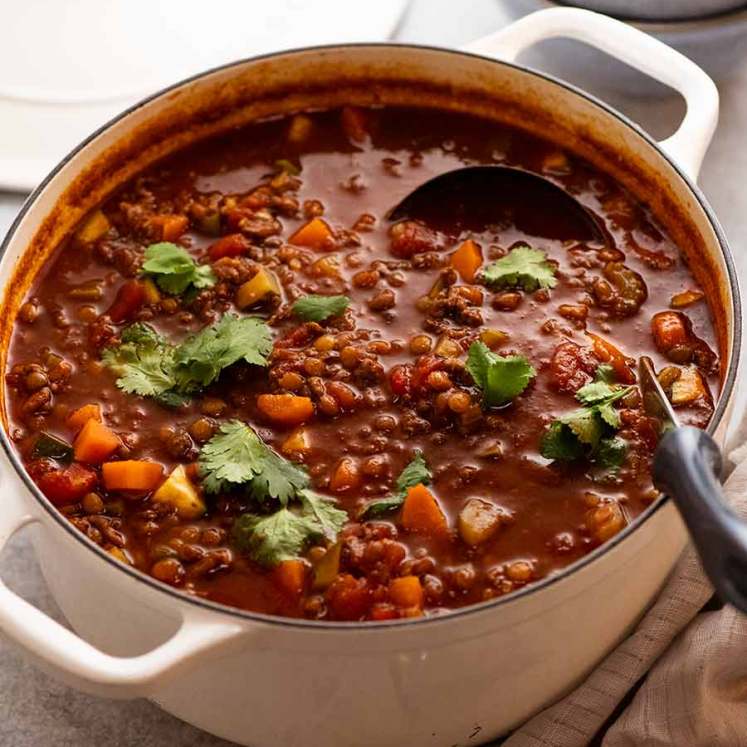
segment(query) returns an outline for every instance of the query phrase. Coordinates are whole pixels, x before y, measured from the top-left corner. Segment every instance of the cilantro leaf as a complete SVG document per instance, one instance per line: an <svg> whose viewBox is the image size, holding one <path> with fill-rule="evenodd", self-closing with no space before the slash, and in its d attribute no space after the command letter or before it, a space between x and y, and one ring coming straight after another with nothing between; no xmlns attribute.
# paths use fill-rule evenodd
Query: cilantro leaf
<svg viewBox="0 0 747 747"><path fill-rule="evenodd" d="M494 353L482 342L474 342L469 348L466 366L475 383L483 392L483 400L486 406L491 407L503 405L524 391L536 374L535 370L523 356L516 355L503 357Z"/></svg>
<svg viewBox="0 0 747 747"><path fill-rule="evenodd" d="M237 519L233 528L233 541L240 550L246 553L259 563L271 567L282 561L298 557L309 543L324 537L333 542L349 517L347 513L337 507L332 499L317 494L310 490L301 490L298 495L300 507L289 508L285 505L270 515L244 514Z"/></svg>
<svg viewBox="0 0 747 747"><path fill-rule="evenodd" d="M365 505L360 514L360 519L369 519L376 518L398 509L402 506L405 496L401 494L394 494L380 498L372 499Z"/></svg>
<svg viewBox="0 0 747 747"><path fill-rule="evenodd" d="M611 471L617 471L622 465L628 452L628 442L619 436L601 439L595 458L595 463L599 466Z"/></svg>
<svg viewBox="0 0 747 747"><path fill-rule="evenodd" d="M577 400L585 405L590 405L597 404L615 395L618 389L605 382L599 381L594 381L583 386L577 390L576 395Z"/></svg>
<svg viewBox="0 0 747 747"><path fill-rule="evenodd" d="M616 380L616 375L613 367L610 364L604 363L597 366L594 378L594 381L599 382L604 382L610 384L614 383Z"/></svg>
<svg viewBox="0 0 747 747"><path fill-rule="evenodd" d="M262 565L272 566L284 560L292 559L299 556L309 542L322 536L321 526L312 516L296 513L285 506L274 513L264 516L252 514L244 514L236 520L232 532L233 540L237 547Z"/></svg>
<svg viewBox="0 0 747 747"><path fill-rule="evenodd" d="M223 423L217 433L200 450L199 465L205 491L209 493L216 493L251 481L261 472L269 449L249 426L236 420Z"/></svg>
<svg viewBox="0 0 747 747"><path fill-rule="evenodd" d="M412 459L401 472L396 481L397 492L392 495L374 499L368 502L360 514L360 518L372 518L380 516L397 509L403 504L408 490L418 484L429 485L432 480L432 473L420 451L416 450Z"/></svg>
<svg viewBox="0 0 747 747"><path fill-rule="evenodd" d="M621 424L619 413L613 405L618 400L630 392L633 387L623 387L611 385L602 381L594 381L580 388L576 393L576 397L585 406L556 418L543 435L540 445L540 452L545 458L563 461L572 461L585 456L596 464L612 463L615 459L619 459L621 464L625 457L626 449L624 440L613 436Z"/></svg>
<svg viewBox="0 0 747 747"><path fill-rule="evenodd" d="M297 492L307 487L310 479L304 469L290 461L278 455L265 445L262 470L251 480L251 492L258 499L276 498L285 506Z"/></svg>
<svg viewBox="0 0 747 747"><path fill-rule="evenodd" d="M217 281L209 265L198 265L184 248L170 242L160 242L147 247L144 255L145 261L142 266L142 272L153 277L158 285L164 292L174 295L183 294L191 285L198 289L213 286Z"/></svg>
<svg viewBox="0 0 747 747"><path fill-rule="evenodd" d="M206 386L216 380L223 369L241 360L257 365L265 366L272 347L272 338L269 328L265 322L255 317L242 317L232 314L226 314L214 325L206 328L188 338L177 348L175 356L176 376L180 391L189 391L195 388Z"/></svg>
<svg viewBox="0 0 747 747"><path fill-rule="evenodd" d="M320 322L343 313L350 303L350 299L346 296L342 295L323 296L323 295L310 294L300 298L293 304L292 309L293 314L306 321Z"/></svg>
<svg viewBox="0 0 747 747"><path fill-rule="evenodd" d="M407 464L398 477L396 481L396 485L398 493L404 496L409 488L413 487L419 484L428 485L432 482L432 474L420 450L416 450L412 460Z"/></svg>
<svg viewBox="0 0 747 747"><path fill-rule="evenodd" d="M150 326L142 323L132 325L123 331L120 345L105 349L102 354L102 362L118 376L117 386L125 392L142 396L159 396L171 389L175 383L173 373L174 347L170 345Z"/></svg>
<svg viewBox="0 0 747 747"><path fill-rule="evenodd" d="M332 499L318 494L308 489L299 491L298 496L301 501L305 515L312 517L320 527L322 533L329 539L333 540L347 521L349 515L343 510L338 508Z"/></svg>
<svg viewBox="0 0 747 747"><path fill-rule="evenodd" d="M265 366L272 347L272 340L269 328L262 320L228 314L213 326L207 327L175 346L170 344L151 327L141 323L134 324L123 331L120 345L106 349L102 354L102 362L118 375L117 385L126 392L155 398L164 406L177 407L187 401L186 395L215 381L223 369L242 359L250 363Z"/></svg>
<svg viewBox="0 0 747 747"><path fill-rule="evenodd" d="M223 424L217 433L201 448L199 465L205 491L209 493L215 493L241 486L248 487L254 498L261 501L276 499L284 506L309 485L309 478L305 470L280 456L267 446L251 427L240 421L234 420Z"/></svg>
<svg viewBox="0 0 747 747"><path fill-rule="evenodd" d="M485 267L479 276L483 283L493 289L504 288L521 288L528 292L533 292L539 288L550 289L556 286L555 269L547 260L547 256L544 251L532 248L527 245L520 245L513 248L508 254Z"/></svg>
<svg viewBox="0 0 747 747"><path fill-rule="evenodd" d="M582 444L576 437L569 427L559 420L555 420L544 433L540 445L540 454L547 459L562 461L573 461L579 458L583 455L584 451Z"/></svg>

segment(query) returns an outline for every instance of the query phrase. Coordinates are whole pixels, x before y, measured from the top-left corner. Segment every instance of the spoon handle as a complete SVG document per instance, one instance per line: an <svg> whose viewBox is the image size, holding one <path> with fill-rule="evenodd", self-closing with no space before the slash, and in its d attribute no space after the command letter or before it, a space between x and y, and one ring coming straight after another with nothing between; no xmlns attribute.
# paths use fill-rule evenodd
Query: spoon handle
<svg viewBox="0 0 747 747"><path fill-rule="evenodd" d="M655 486L672 497L687 526L704 568L721 599L742 611L747 613L747 526L725 505L720 480L722 463L720 451L714 440L705 432L695 427L683 426L672 430L663 437L654 457L653 474Z"/></svg>

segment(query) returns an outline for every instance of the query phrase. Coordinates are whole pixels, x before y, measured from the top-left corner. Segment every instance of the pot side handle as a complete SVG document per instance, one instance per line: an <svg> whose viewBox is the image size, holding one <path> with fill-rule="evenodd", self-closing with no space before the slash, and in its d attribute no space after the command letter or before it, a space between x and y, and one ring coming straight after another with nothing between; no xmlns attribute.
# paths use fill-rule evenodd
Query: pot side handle
<svg viewBox="0 0 747 747"><path fill-rule="evenodd" d="M591 11L571 8L551 8L530 14L499 31L465 46L464 51L500 58L512 63L523 50L543 40L560 37L573 39L590 45L671 87L683 96L687 107L685 116L677 131L670 137L660 142L662 149L670 155L692 180L696 181L704 156L713 136L718 120L719 98L716 86L707 74L691 60L662 42L624 23Z"/></svg>
<svg viewBox="0 0 747 747"><path fill-rule="evenodd" d="M203 620L199 612L190 611L182 619L180 626L170 639L147 653L132 657L117 657L102 652L14 593L0 580L0 631L28 654L46 670L67 684L94 695L115 698L129 698L146 696L212 649L246 632L239 624ZM5 478L0 521L0 552L17 530L40 521L24 509L22 499Z"/></svg>

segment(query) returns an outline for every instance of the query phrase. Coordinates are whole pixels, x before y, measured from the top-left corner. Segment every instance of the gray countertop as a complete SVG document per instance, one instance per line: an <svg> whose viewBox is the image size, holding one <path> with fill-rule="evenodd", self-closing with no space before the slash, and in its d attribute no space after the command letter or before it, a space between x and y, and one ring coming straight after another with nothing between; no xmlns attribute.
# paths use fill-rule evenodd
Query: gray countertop
<svg viewBox="0 0 747 747"><path fill-rule="evenodd" d="M191 727L164 713L147 701L114 702L77 693L30 666L12 646L0 639L0 745L11 747L91 747L110 746L171 747L175 745L214 747L229 744ZM722 105L720 126L703 168L701 185L726 230L742 277L747 276L744 234L747 227L747 198L744 193L743 176L747 171L747 149L744 144L747 127L747 64L743 61L730 80L720 82ZM505 22L498 0L474 0L458 3L448 0L415 0L395 36L398 40L458 46L500 27ZM60 615L47 591L32 550L22 532L7 547L0 561L0 572L6 583L31 603L54 616ZM661 138L673 131L684 107L677 97L638 98L600 88L595 92ZM4 233L23 202L23 196L0 193L0 236Z"/></svg>

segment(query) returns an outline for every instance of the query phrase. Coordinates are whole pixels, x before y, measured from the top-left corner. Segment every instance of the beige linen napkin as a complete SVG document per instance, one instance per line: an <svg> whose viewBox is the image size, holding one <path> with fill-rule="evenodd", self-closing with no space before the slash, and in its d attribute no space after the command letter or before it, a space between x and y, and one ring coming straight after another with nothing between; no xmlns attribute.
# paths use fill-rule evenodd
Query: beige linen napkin
<svg viewBox="0 0 747 747"><path fill-rule="evenodd" d="M585 747L597 735L626 695L645 676L643 683L631 702L606 731L600 744L606 747L747 747L747 617L729 607L709 612L700 612L713 593L693 548L688 546L658 598L631 635L618 646L576 690L523 725L503 743L503 747ZM725 483L727 499L738 514L747 518L747 446L730 455L738 465Z"/></svg>

